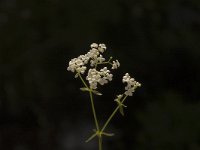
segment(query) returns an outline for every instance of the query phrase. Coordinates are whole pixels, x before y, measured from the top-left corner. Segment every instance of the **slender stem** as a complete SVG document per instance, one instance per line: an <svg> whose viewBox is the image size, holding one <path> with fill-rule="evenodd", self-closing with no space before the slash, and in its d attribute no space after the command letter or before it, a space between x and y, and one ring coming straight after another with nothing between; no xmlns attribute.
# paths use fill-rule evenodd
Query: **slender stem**
<svg viewBox="0 0 200 150"><path fill-rule="evenodd" d="M88 88L87 84L85 82L80 73L78 73L78 75L80 78L85 87Z"/></svg>
<svg viewBox="0 0 200 150"><path fill-rule="evenodd" d="M89 91L91 103L92 110L94 118L97 131L99 131L99 126L96 114L96 112L94 104L93 96L91 91ZM80 73L78 74L82 82L85 86L87 88L88 88L87 84L85 82Z"/></svg>
<svg viewBox="0 0 200 150"><path fill-rule="evenodd" d="M93 96L91 91L89 91L91 103L92 110L95 123L97 131L99 131L99 126L96 114L96 112L94 104Z"/></svg>
<svg viewBox="0 0 200 150"><path fill-rule="evenodd" d="M93 96L91 90L89 91L90 97L92 110L95 123L97 132L99 132L100 131L99 124L97 119L96 112L94 104ZM98 140L99 150L102 150L102 137L101 136L97 136L98 138ZM85 86L85 87L89 89L89 88L86 83L82 77L80 73L78 74L82 82Z"/></svg>
<svg viewBox="0 0 200 150"><path fill-rule="evenodd" d="M96 69L98 65L107 64L113 65L112 64L110 61L112 60L112 56L108 61L99 63L98 61L95 65L95 69Z"/></svg>
<svg viewBox="0 0 200 150"><path fill-rule="evenodd" d="M99 125L96 114L94 103L93 96L91 91L89 91L90 95L91 104L94 118L95 122L96 128L97 131L95 132L99 132L100 130ZM98 139L98 144L99 150L102 150L102 138L100 134L98 137L97 135Z"/></svg>
<svg viewBox="0 0 200 150"><path fill-rule="evenodd" d="M106 122L102 128L100 132L103 132L106 128L109 123L118 110L120 106L118 105L115 109L107 120ZM127 97L127 95L126 95L121 102L123 105L123 103Z"/></svg>
<svg viewBox="0 0 200 150"><path fill-rule="evenodd" d="M99 137L98 135L98 140L99 150L102 150L102 137Z"/></svg>

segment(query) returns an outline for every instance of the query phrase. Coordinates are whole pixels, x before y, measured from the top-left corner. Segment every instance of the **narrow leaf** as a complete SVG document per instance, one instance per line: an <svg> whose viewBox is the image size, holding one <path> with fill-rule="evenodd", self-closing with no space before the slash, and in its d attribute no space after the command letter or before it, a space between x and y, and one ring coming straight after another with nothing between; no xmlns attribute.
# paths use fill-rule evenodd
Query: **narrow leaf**
<svg viewBox="0 0 200 150"><path fill-rule="evenodd" d="M124 116L124 113L123 106L121 106L120 105L119 110L122 116Z"/></svg>
<svg viewBox="0 0 200 150"><path fill-rule="evenodd" d="M100 96L103 95L101 93L95 90L92 90L93 93Z"/></svg>
<svg viewBox="0 0 200 150"><path fill-rule="evenodd" d="M75 76L75 78L78 78L78 73L76 73Z"/></svg>
<svg viewBox="0 0 200 150"><path fill-rule="evenodd" d="M85 87L84 87L79 89L82 91L89 91L91 90Z"/></svg>
<svg viewBox="0 0 200 150"><path fill-rule="evenodd" d="M102 132L102 135L109 136L110 137L115 135L112 133L108 133Z"/></svg>
<svg viewBox="0 0 200 150"><path fill-rule="evenodd" d="M119 107L119 111L123 117L124 115L124 108L123 107L127 108L125 107L128 107L124 105L120 100L121 99L115 99L115 100L117 103ZM119 98L120 98L120 97L119 96Z"/></svg>

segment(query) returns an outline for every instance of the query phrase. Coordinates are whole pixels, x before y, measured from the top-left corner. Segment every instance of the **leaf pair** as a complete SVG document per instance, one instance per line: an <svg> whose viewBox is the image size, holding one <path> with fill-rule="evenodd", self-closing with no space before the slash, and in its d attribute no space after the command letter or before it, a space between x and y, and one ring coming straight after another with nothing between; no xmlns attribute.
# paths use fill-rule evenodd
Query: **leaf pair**
<svg viewBox="0 0 200 150"><path fill-rule="evenodd" d="M119 108L119 110L122 116L124 116L124 108L128 107L122 103L124 102L121 102L121 98L124 96L120 95L116 98L118 99L113 100L116 101Z"/></svg>
<svg viewBox="0 0 200 150"><path fill-rule="evenodd" d="M80 88L80 90L85 92L88 91L86 92L91 92L95 94L96 95L102 96L100 95L103 95L99 92L95 90L87 88L88 87L82 87L84 88Z"/></svg>
<svg viewBox="0 0 200 150"><path fill-rule="evenodd" d="M96 132L90 136L86 141L87 142L88 142L97 136L100 137L103 135L108 136L114 136L114 134L113 133L109 133L98 131L94 129L93 131Z"/></svg>

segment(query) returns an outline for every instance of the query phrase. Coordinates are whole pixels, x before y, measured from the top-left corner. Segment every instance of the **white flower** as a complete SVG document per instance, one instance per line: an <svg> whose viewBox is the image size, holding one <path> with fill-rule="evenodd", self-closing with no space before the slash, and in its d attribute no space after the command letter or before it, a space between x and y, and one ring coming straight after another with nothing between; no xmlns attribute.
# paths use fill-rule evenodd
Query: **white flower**
<svg viewBox="0 0 200 150"><path fill-rule="evenodd" d="M103 53L105 48L105 44L98 44L102 46L97 46L99 45L95 43L94 42L91 46L92 49L86 54L89 58L91 58L90 62L90 66L92 67L96 65L97 63L101 63L106 60L105 59L100 53Z"/></svg>
<svg viewBox="0 0 200 150"><path fill-rule="evenodd" d="M99 54L100 54L98 50L96 48L92 48L86 55L91 59L90 61L90 65L91 67L95 66L95 64L99 61L97 59Z"/></svg>
<svg viewBox="0 0 200 150"><path fill-rule="evenodd" d="M116 96L118 97L114 100L116 101L120 100L123 96L124 95L120 94Z"/></svg>
<svg viewBox="0 0 200 150"><path fill-rule="evenodd" d="M104 44L99 44L99 47L106 50L106 45Z"/></svg>
<svg viewBox="0 0 200 150"><path fill-rule="evenodd" d="M93 67L94 67L97 62L96 60L90 60L90 66Z"/></svg>
<svg viewBox="0 0 200 150"><path fill-rule="evenodd" d="M125 90L125 95L130 96L132 96L133 92L135 92L135 90L136 88L141 86L142 85L138 82L134 80L136 79L130 77L130 76L127 72L123 77L122 81L123 83L127 83L127 86L125 88L126 92Z"/></svg>
<svg viewBox="0 0 200 150"><path fill-rule="evenodd" d="M78 58L81 60L83 60L81 61L85 64L87 64L90 58L86 55L80 55Z"/></svg>
<svg viewBox="0 0 200 150"><path fill-rule="evenodd" d="M87 81L88 79L90 86L90 88L95 89L97 88L97 84L101 77L99 73L96 69L89 69L88 74L86 78Z"/></svg>
<svg viewBox="0 0 200 150"><path fill-rule="evenodd" d="M103 53L106 49L106 45L104 44L99 44L98 51L99 49L99 52Z"/></svg>
<svg viewBox="0 0 200 150"><path fill-rule="evenodd" d="M97 58L100 53L99 52L96 48L92 48L86 55L90 58L94 59L98 59Z"/></svg>
<svg viewBox="0 0 200 150"><path fill-rule="evenodd" d="M108 83L108 81L111 81L113 76L110 72L111 71L106 68L108 67L104 67L104 68L100 70L100 73L102 77L101 80L103 80L99 82L101 85L106 84L104 83ZM102 83L100 83L100 82L101 82Z"/></svg>
<svg viewBox="0 0 200 150"><path fill-rule="evenodd" d="M89 46L92 48L98 48L98 44L97 43L93 43Z"/></svg>
<svg viewBox="0 0 200 150"><path fill-rule="evenodd" d="M101 54L97 59L98 63L101 63L105 61L105 59Z"/></svg>
<svg viewBox="0 0 200 150"><path fill-rule="evenodd" d="M97 63L101 63L105 61L105 58L101 55L100 55L95 58L90 60L90 66L92 67L96 65Z"/></svg>
<svg viewBox="0 0 200 150"><path fill-rule="evenodd" d="M83 74L84 74L84 73L87 68L85 65L87 64L90 58L86 55L80 55L79 57L72 59L69 63L69 65L67 69L69 71L74 72L77 71L75 72L79 72Z"/></svg>
<svg viewBox="0 0 200 150"><path fill-rule="evenodd" d="M69 66L68 66L67 70L73 72L79 72L83 74L84 74L87 69L86 65L87 65L89 61L91 67L93 67L97 65L98 63L100 64L104 62L105 60L105 59L101 53L103 53L106 49L106 48L105 44L101 44L93 43L90 45L91 49L85 55L81 55L78 57L73 59L69 62ZM102 78L102 80L98 83L102 84L106 84L104 83L108 82L106 81L111 79L111 76L107 75L106 77ZM112 62L115 64L113 64L114 68L115 68L119 67L119 63L116 59L116 62Z"/></svg>
<svg viewBox="0 0 200 150"><path fill-rule="evenodd" d="M90 85L90 88L95 89L97 89L98 82L101 85L103 85L107 83L109 82L107 81L111 81L113 76L107 68L108 67L104 67L104 68L99 71L98 71L95 69L89 69L88 74L86 78L86 81L87 79Z"/></svg>
<svg viewBox="0 0 200 150"><path fill-rule="evenodd" d="M87 68L88 67L83 66L82 67L78 67L76 70L76 71L81 73L84 74Z"/></svg>
<svg viewBox="0 0 200 150"><path fill-rule="evenodd" d="M118 60L114 61L113 60L112 69L118 69L116 68L120 67L120 64Z"/></svg>

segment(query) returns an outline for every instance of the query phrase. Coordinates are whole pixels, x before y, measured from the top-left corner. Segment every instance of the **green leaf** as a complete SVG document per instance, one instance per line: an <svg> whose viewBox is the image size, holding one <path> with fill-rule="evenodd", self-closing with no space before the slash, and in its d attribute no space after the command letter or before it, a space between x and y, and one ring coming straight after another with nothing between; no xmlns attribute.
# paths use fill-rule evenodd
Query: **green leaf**
<svg viewBox="0 0 200 150"><path fill-rule="evenodd" d="M110 133L102 132L102 135L109 136L109 137L114 136L114 133Z"/></svg>
<svg viewBox="0 0 200 150"><path fill-rule="evenodd" d="M121 99L115 99L115 101L116 101L119 108L119 111L123 117L124 115L124 109L122 108L126 107L124 108L128 107L124 105L120 100Z"/></svg>
<svg viewBox="0 0 200 150"><path fill-rule="evenodd" d="M123 106L121 106L120 105L119 110L122 116L124 116L124 113Z"/></svg>
<svg viewBox="0 0 200 150"><path fill-rule="evenodd" d="M100 96L103 95L101 93L95 90L92 90L93 93Z"/></svg>
<svg viewBox="0 0 200 150"><path fill-rule="evenodd" d="M86 92L84 91L89 91L91 90L85 87L82 88L80 88L80 90Z"/></svg>
<svg viewBox="0 0 200 150"><path fill-rule="evenodd" d="M78 78L79 74L80 73L76 73L75 76L75 78Z"/></svg>

